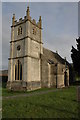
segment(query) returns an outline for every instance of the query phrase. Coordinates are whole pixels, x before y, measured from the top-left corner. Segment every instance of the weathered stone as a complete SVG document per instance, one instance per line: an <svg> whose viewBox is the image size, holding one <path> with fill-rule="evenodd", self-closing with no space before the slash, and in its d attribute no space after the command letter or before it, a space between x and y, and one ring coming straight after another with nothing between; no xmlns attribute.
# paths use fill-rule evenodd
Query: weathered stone
<svg viewBox="0 0 80 120"><path fill-rule="evenodd" d="M30 81L32 82L27 82L27 89L28 91L37 89L41 88L41 82L37 81Z"/></svg>
<svg viewBox="0 0 80 120"><path fill-rule="evenodd" d="M25 15L24 19L19 19L19 22L15 21L15 16L13 16L11 30L11 34L10 51L10 55L8 69L8 78L7 87L8 89L17 90L33 90L38 89L42 87L62 87L66 86L65 82L64 81L66 80L67 86L69 85L69 69L67 65L66 65L65 64L65 60L62 59L58 54L59 53L55 53L47 49L43 48L42 37L42 24L41 15L38 22L38 24L35 20L31 20L30 14L29 7L27 8L26 17ZM67 75L66 79L65 78L65 70ZM64 67L67 66L68 70Z"/></svg>

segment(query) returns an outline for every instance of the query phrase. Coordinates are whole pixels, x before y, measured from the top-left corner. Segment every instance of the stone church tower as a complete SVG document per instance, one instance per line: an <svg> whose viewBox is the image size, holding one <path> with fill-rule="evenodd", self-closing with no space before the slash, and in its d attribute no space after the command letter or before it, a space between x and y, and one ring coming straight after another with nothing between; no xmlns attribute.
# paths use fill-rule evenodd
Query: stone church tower
<svg viewBox="0 0 80 120"><path fill-rule="evenodd" d="M7 87L8 89L17 90L33 90L46 87L54 87L59 88L67 86L69 86L69 63L64 59L57 53L51 51L43 47L42 38L42 22L41 17L40 15L39 20L36 24L36 21L31 19L30 14L29 7L27 7L26 15L23 20L21 17L18 22L15 18L15 14L13 14L11 30L11 35L10 50L10 54L8 70L8 78Z"/></svg>
<svg viewBox="0 0 80 120"><path fill-rule="evenodd" d="M29 7L27 7L26 15L23 20L21 17L18 22L15 18L15 14L13 14L11 30L11 34L10 51L9 65L8 70L8 78L7 87L10 89L17 90L21 89L22 90L28 89L26 90L32 90L36 89L41 88L41 54L43 54L42 39L42 24L41 15L37 24L33 18L33 20L31 19L30 14Z"/></svg>

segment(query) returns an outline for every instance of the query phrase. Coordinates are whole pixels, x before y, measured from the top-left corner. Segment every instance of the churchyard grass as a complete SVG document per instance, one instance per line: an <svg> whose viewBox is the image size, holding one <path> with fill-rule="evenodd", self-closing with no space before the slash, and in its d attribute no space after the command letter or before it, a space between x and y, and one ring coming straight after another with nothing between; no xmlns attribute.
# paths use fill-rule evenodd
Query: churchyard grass
<svg viewBox="0 0 80 120"><path fill-rule="evenodd" d="M39 89L32 91L26 91L28 90L24 91L12 91L5 88L2 88L2 96L11 96L24 94L34 93L37 92L50 90L58 90L55 88L45 88Z"/></svg>
<svg viewBox="0 0 80 120"><path fill-rule="evenodd" d="M48 93L35 95L34 96L18 97L10 99L11 98L7 99L3 99L2 106L2 114L3 118L78 118L79 116L78 117L80 103L77 102L77 90L76 86L72 86L68 88L66 88L52 92L52 91ZM40 90L37 92L41 92ZM34 94L36 91L33 92L33 93ZM47 90L49 90L48 88ZM42 91L44 91L43 89Z"/></svg>

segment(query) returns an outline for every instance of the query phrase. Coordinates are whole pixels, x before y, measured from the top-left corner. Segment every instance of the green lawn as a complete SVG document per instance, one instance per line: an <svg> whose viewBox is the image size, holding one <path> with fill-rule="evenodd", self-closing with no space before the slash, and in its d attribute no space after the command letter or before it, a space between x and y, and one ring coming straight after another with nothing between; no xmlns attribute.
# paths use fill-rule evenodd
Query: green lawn
<svg viewBox="0 0 80 120"><path fill-rule="evenodd" d="M12 96L17 95L26 94L38 92L50 90L58 90L55 88L45 88L39 89L32 91L26 91L28 90L24 91L11 91L5 88L2 88L2 96Z"/></svg>
<svg viewBox="0 0 80 120"><path fill-rule="evenodd" d="M34 96L24 97L12 99L4 99L2 103L2 114L3 118L78 118L79 116L78 117L80 103L77 103L76 98L77 100L76 91L76 87L74 86L67 88L53 92L50 92L46 94L34 95ZM40 92L40 90L37 91ZM34 94L34 92L32 93Z"/></svg>

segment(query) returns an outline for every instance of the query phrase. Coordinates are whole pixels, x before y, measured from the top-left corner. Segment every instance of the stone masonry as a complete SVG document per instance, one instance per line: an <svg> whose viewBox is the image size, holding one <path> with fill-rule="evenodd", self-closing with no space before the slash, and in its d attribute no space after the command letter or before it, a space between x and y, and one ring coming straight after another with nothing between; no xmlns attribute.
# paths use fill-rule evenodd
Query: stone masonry
<svg viewBox="0 0 80 120"><path fill-rule="evenodd" d="M7 87L8 89L17 90L33 90L38 89L42 87L58 87L56 88L64 87L69 85L69 68L65 60L61 58L58 54L44 48L43 49L42 36L42 22L41 17L40 15L39 20L36 24L36 22L33 18L33 21L30 15L29 7L27 7L26 15L23 20L21 17L18 22L17 19L16 21L15 14L13 14L11 30L11 34L10 51L10 55L8 69L8 78Z"/></svg>

